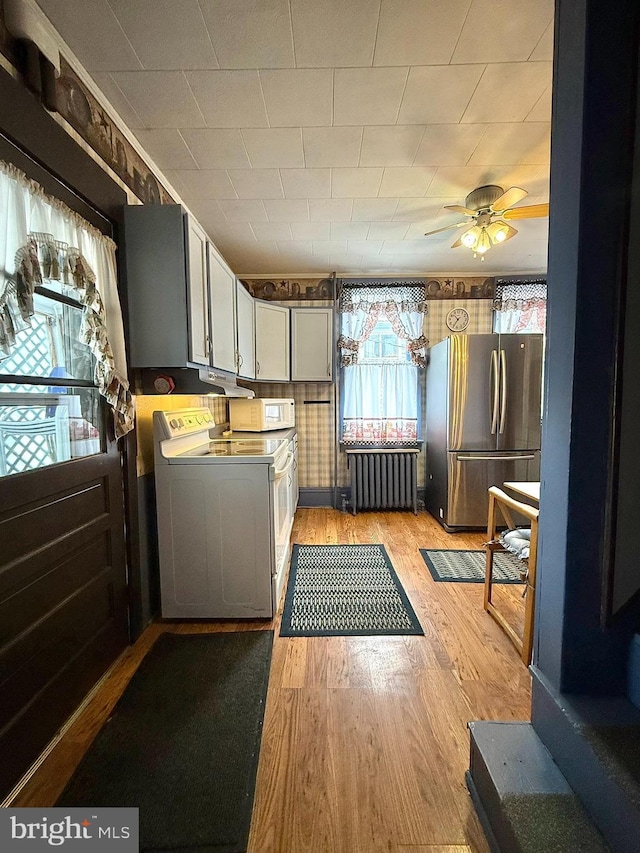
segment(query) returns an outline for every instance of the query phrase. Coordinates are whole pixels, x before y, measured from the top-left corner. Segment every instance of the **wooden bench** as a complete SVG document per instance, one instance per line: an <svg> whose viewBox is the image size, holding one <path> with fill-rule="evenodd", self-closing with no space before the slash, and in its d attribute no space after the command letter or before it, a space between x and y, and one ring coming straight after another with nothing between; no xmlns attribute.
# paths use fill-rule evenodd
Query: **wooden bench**
<svg viewBox="0 0 640 853"><path fill-rule="evenodd" d="M532 652L535 604L536 564L538 536L538 509L512 498L495 485L488 489L489 501L486 552L485 585L484 590L484 608L498 623L508 635L520 653L521 658L526 665L530 664ZM493 568L494 553L508 551L500 540L497 528L500 514L510 530L518 529L511 512L516 512L530 520L530 536L529 557L522 562L525 585L525 614L523 640L492 602Z"/></svg>

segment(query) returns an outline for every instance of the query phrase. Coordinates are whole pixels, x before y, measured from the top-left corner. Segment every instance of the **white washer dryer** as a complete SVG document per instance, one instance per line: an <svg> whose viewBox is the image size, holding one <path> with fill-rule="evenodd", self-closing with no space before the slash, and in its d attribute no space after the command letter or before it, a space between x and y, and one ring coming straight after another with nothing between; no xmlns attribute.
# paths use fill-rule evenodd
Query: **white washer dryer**
<svg viewBox="0 0 640 853"><path fill-rule="evenodd" d="M158 526L162 616L168 618L271 618L276 612L281 595L289 556L289 542L293 513L290 496L294 460L286 439L210 437L210 429L215 426L211 412L204 407L177 411L154 413L155 476Z"/></svg>

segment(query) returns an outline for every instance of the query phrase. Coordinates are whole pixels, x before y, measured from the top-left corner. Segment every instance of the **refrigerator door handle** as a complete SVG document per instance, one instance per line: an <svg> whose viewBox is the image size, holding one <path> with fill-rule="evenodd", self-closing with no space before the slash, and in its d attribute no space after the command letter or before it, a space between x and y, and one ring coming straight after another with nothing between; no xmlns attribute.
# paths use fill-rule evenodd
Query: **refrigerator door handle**
<svg viewBox="0 0 640 853"><path fill-rule="evenodd" d="M511 461L530 460L536 458L535 454L529 454L525 455L493 456L483 456L479 455L469 456L463 456L457 455L455 460L460 462L467 461Z"/></svg>
<svg viewBox="0 0 640 853"><path fill-rule="evenodd" d="M492 403L492 409L491 432L492 435L496 433L498 420L499 388L498 373L498 350L493 350L491 354L490 371L490 381L492 385L493 396Z"/></svg>
<svg viewBox="0 0 640 853"><path fill-rule="evenodd" d="M500 380L501 388L500 417L499 434L503 434L504 430L507 407L507 370L506 351L503 349L500 350Z"/></svg>

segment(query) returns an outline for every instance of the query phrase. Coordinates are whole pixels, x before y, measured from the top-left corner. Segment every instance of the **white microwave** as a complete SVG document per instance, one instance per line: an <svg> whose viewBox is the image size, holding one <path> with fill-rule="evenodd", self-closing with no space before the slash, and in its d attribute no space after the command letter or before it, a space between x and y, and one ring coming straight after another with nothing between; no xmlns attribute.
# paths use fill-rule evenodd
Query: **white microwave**
<svg viewBox="0 0 640 853"><path fill-rule="evenodd" d="M295 405L293 399L245 398L231 398L229 402L229 409L230 429L240 431L262 431L277 430L295 426Z"/></svg>

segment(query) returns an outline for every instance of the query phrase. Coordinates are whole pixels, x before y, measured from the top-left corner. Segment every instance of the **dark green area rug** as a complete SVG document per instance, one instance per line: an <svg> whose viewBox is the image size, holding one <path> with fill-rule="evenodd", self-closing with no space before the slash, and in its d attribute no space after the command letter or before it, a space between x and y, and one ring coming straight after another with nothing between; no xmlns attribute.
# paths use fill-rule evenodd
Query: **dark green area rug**
<svg viewBox="0 0 640 853"><path fill-rule="evenodd" d="M424 549L419 549L422 556L432 576L435 581L484 583L486 554L484 550ZM500 583L522 583L521 572L524 568L524 564L509 552L494 553L493 581Z"/></svg>
<svg viewBox="0 0 640 853"><path fill-rule="evenodd" d="M280 632L281 637L423 634L419 621L393 568L383 545L294 545Z"/></svg>
<svg viewBox="0 0 640 853"><path fill-rule="evenodd" d="M244 853L248 839L273 639L273 631L249 631L208 634L162 634L140 665L115 708L57 802L58 806L127 806L140 808L140 850L180 853Z"/></svg>

